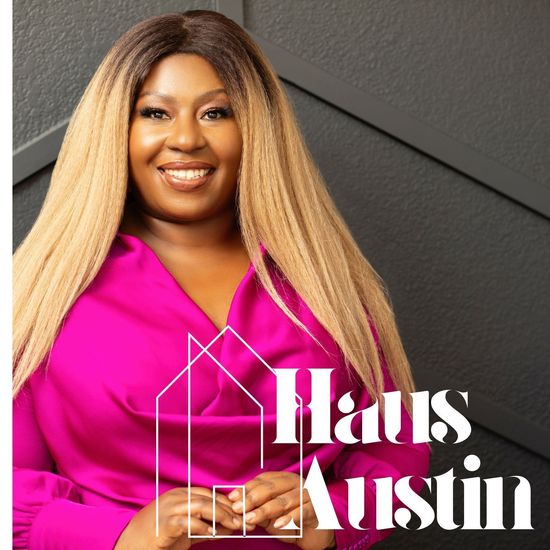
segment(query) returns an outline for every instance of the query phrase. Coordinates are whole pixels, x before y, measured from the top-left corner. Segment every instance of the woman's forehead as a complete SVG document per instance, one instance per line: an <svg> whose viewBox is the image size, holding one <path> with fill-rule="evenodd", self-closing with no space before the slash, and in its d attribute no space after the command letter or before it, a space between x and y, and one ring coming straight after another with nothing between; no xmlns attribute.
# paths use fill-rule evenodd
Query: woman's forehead
<svg viewBox="0 0 550 550"><path fill-rule="evenodd" d="M154 64L144 81L139 92L139 96L153 94L170 96L184 100L189 99L193 100L202 95L213 90L223 93L224 85L213 66L204 58L195 54L173 54L158 61Z"/></svg>

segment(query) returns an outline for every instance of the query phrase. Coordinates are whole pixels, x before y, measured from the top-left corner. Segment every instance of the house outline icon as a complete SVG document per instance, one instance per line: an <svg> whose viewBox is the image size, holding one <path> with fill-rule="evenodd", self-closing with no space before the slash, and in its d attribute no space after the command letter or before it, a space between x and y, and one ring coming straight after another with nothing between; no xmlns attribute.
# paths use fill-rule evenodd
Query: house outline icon
<svg viewBox="0 0 550 550"><path fill-rule="evenodd" d="M156 431L155 435L156 485L155 499L156 505L156 536L159 537L159 402L162 396L183 376L187 373L187 419L188 485L188 538L193 539L226 538L303 538L303 519L302 515L303 503L303 399L295 392L295 397L299 410L299 465L300 487L300 515L299 526L292 521L281 529L298 530L298 534L281 535L277 536L268 534L264 535L246 534L246 524L243 520L243 532L238 534L216 536L215 525L213 535L194 535L190 533L191 513L190 507L191 471L192 467L191 452L191 426L192 368L196 361L203 356L209 357L247 396L260 409L260 469L264 468L264 448L263 407L253 395L210 353L209 349L227 332L232 333L255 357L275 377L277 372L228 324L205 347L188 331L187 338L187 344L188 354L186 367L170 381L155 398L155 419ZM216 493L218 489L227 488L241 488L243 493L243 504L245 496L245 485L217 485L212 486L213 496L213 517L216 518ZM201 350L195 357L191 360L191 346L192 342ZM246 511L243 505L243 517Z"/></svg>

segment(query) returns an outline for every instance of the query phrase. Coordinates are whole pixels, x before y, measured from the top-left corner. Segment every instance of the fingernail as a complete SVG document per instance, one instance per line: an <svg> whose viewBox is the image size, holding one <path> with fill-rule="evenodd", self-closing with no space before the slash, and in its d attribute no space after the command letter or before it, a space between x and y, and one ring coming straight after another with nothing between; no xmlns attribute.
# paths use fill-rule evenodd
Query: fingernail
<svg viewBox="0 0 550 550"><path fill-rule="evenodd" d="M284 517L277 519L274 523L274 527L277 528L283 527L287 522L286 522Z"/></svg>
<svg viewBox="0 0 550 550"><path fill-rule="evenodd" d="M237 512L238 512L242 511L243 505L241 501L238 501L232 505L232 509Z"/></svg>
<svg viewBox="0 0 550 550"><path fill-rule="evenodd" d="M233 517L233 519L232 520L234 525L239 526L241 525L241 520L239 518Z"/></svg>
<svg viewBox="0 0 550 550"><path fill-rule="evenodd" d="M239 491L235 490L234 490L227 495L229 499L233 500L234 499L238 497Z"/></svg>
<svg viewBox="0 0 550 550"><path fill-rule="evenodd" d="M212 527L208 527L207 531L208 531L209 534L213 534L213 532L214 532Z"/></svg>
<svg viewBox="0 0 550 550"><path fill-rule="evenodd" d="M253 520L256 516L257 515L253 512L250 512L245 515L245 520L248 521Z"/></svg>

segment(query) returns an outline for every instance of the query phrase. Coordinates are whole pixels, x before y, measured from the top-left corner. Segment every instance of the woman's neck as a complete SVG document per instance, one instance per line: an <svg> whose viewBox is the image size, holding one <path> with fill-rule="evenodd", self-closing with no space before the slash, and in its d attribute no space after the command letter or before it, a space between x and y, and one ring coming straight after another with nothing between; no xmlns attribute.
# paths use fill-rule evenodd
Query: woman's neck
<svg viewBox="0 0 550 550"><path fill-rule="evenodd" d="M241 241L239 228L234 210L228 210L207 219L188 222L177 222L161 219L145 212L134 205L130 202L126 207L123 219L119 231L137 236L148 244L173 249L192 250L224 248L232 246Z"/></svg>

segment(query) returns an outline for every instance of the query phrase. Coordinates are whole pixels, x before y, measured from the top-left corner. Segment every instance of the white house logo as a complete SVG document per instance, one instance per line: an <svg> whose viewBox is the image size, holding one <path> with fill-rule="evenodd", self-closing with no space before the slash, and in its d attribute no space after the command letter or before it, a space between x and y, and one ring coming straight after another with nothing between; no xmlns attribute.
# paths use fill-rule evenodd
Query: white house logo
<svg viewBox="0 0 550 550"><path fill-rule="evenodd" d="M196 392L193 388L193 371L201 367L197 365L199 359L206 357L212 361L223 374L242 394L243 399L249 400L258 410L259 428L257 465L260 472L264 469L264 451L265 447L264 432L264 406L260 397L254 395L211 352L212 346L229 332L255 357L268 376L277 377L275 370L230 326L226 326L217 336L206 345L202 345L192 334L188 332L187 350L188 348L187 364L156 397L156 532L158 537L159 514L158 509L159 485L159 413L162 397L171 391L175 391L175 383L183 377L187 376L187 484L189 500L191 487L195 485L193 481L193 435L198 428L192 426L193 399ZM303 486L300 487L300 520L298 526L292 521L282 529L292 529L293 533L287 537L267 534L260 535L252 533L247 533L244 518L246 512L244 502L246 495L245 485L231 485L219 483L208 487L214 492L213 505L213 535L196 535L188 531L189 538L210 538L217 535L215 531L216 505L216 493L223 489L230 489L241 488L243 496L243 530L230 535L226 535L222 538L302 538L302 528ZM298 406L299 435L297 439L297 445L300 479L303 480L303 405L301 397L295 393L294 398ZM200 350L197 354L193 355L191 350L194 346ZM190 506L188 506L188 530L190 529ZM230 452L229 448L224 452Z"/></svg>

